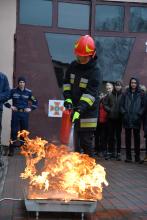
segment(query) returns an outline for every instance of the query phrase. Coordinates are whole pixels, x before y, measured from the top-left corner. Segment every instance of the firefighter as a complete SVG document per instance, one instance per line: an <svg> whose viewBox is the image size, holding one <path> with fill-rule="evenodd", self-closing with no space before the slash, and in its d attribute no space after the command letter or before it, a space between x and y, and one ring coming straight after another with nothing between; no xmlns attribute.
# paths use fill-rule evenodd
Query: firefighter
<svg viewBox="0 0 147 220"><path fill-rule="evenodd" d="M12 99L12 106L9 102L5 103L5 105L6 107L11 109L12 110L11 129L11 139L9 147L9 152L8 156L13 156L14 152L15 145L16 145L15 141L17 140L17 134L19 130L28 130L29 114L31 111L36 109L37 107L37 102L36 98L32 95L32 91L28 89L25 87L26 83L26 79L23 77L19 77L18 80L18 85L16 88L12 89L10 95L9 99Z"/></svg>
<svg viewBox="0 0 147 220"><path fill-rule="evenodd" d="M64 104L65 108L73 108L72 121L74 124L74 143L75 151L85 153L93 157L95 156L94 149L94 132L96 128L97 124L98 108L98 95L102 78L99 70L97 66L96 58L96 50L94 40L89 35L85 35L80 37L77 41L74 46L74 53L77 59L71 63L67 71L66 71L63 88L63 94L65 99Z"/></svg>

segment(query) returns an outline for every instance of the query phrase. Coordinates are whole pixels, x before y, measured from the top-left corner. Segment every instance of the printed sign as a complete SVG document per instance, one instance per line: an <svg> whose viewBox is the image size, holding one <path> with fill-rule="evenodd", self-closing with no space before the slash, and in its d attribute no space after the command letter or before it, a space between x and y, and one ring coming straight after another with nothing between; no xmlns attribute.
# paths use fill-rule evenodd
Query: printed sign
<svg viewBox="0 0 147 220"><path fill-rule="evenodd" d="M64 100L49 100L48 116L49 117L62 117L62 113L64 109Z"/></svg>

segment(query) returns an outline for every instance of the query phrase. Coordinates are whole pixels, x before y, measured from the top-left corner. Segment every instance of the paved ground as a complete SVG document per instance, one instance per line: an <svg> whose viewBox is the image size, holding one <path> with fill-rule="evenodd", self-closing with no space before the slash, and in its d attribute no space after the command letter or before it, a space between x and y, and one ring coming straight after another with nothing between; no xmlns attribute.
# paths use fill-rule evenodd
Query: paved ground
<svg viewBox="0 0 147 220"><path fill-rule="evenodd" d="M106 168L107 174L107 179L109 183L109 186L104 188L103 199L98 203L96 212L93 214L86 214L84 219L87 220L147 220L147 164L143 164L141 165L133 163L134 164L127 164L122 161L107 161L100 159L97 161ZM1 195L1 199L6 197L13 198L22 199L21 201L17 201L5 200L0 202L0 220L35 220L35 214L27 212L24 205L22 187L21 181L19 177L24 168L24 162L22 156L14 155L16 156L7 159L7 157L3 157L5 163L4 168L0 170L1 176L2 176L0 184L3 189ZM81 215L77 213L40 213L39 218L41 220L81 220ZM4 187L2 187L4 181L5 177L5 182Z"/></svg>

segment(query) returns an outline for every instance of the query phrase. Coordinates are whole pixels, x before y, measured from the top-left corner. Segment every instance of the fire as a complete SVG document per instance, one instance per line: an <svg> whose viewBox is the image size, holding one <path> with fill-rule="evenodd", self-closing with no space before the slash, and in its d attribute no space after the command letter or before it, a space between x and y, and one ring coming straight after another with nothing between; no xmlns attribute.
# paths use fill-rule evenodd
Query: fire
<svg viewBox="0 0 147 220"><path fill-rule="evenodd" d="M104 167L96 163L95 159L92 158L85 154L81 154L76 152L71 152L67 146L61 145L60 147L53 144L49 144L46 140L42 140L41 138L37 137L34 139L28 139L29 132L23 131L18 133L18 137L24 137L25 144L21 148L21 154L25 156L26 160L26 167L23 173L21 173L21 179L29 179L29 193L28 197L31 199L42 198L48 198L55 197L66 200L75 199L98 200L102 199L102 195L103 185L108 185L106 178L106 173ZM42 164L41 168L38 170L40 162Z"/></svg>

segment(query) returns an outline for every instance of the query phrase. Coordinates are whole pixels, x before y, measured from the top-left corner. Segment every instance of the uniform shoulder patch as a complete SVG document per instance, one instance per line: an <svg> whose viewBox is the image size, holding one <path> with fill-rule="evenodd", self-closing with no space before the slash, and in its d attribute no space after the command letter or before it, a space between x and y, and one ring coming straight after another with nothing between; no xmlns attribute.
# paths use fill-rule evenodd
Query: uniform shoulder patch
<svg viewBox="0 0 147 220"><path fill-rule="evenodd" d="M31 92L32 92L32 90L25 88L26 91Z"/></svg>

